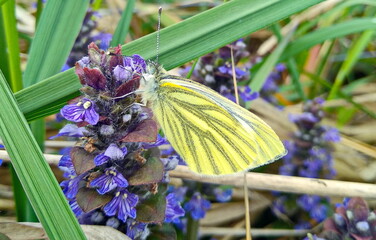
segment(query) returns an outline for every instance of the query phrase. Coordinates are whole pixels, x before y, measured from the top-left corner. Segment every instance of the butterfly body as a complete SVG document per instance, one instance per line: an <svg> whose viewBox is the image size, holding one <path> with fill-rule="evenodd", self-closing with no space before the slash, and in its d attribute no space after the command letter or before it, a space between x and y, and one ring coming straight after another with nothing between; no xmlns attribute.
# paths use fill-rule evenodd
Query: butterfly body
<svg viewBox="0 0 376 240"><path fill-rule="evenodd" d="M285 148L275 133L268 125L255 115L222 96L211 89L196 82L176 76L170 75L160 66L153 62L148 62L146 71L142 76L139 89L142 93L143 103L148 103L152 110L165 135L173 147L187 163L191 170L200 174L213 175L231 174L248 170L273 161L286 154Z"/></svg>

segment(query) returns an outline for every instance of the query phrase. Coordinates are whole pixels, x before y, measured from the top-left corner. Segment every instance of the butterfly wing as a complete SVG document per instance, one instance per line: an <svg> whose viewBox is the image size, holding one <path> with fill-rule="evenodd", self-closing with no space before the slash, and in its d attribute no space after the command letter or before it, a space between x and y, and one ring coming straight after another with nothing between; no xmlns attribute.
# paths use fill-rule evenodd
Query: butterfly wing
<svg viewBox="0 0 376 240"><path fill-rule="evenodd" d="M182 156L192 170L198 173L210 175L229 174L251 169L275 160L285 154L285 150L278 137L271 128L255 115L228 100L209 88L189 80L167 75L160 80L157 92L158 100L153 102L153 111L167 138L176 151Z"/></svg>

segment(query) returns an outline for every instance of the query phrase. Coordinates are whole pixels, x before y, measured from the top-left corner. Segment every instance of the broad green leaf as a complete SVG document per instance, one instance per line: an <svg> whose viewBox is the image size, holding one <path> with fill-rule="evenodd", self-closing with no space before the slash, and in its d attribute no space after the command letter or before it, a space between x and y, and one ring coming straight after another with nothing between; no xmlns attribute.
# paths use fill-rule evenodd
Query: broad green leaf
<svg viewBox="0 0 376 240"><path fill-rule="evenodd" d="M42 13L31 47L27 65L24 74L24 86L30 86L61 71L61 69L67 58L81 27L85 14L89 4L89 0L75 1L77 0L67 0L63 1L48 1L45 8Z"/></svg>
<svg viewBox="0 0 376 240"><path fill-rule="evenodd" d="M304 1L296 0L285 1L269 0L258 0L254 1L244 0L234 0L167 28L161 30L161 42L160 61L167 70L189 61L214 50L241 37L318 3L324 0L308 0ZM72 69L49 78L36 86L26 89L15 95L23 112L28 120L40 118L57 112L59 108L70 98L77 96L80 85L77 77ZM137 53L148 59L155 57L156 51L155 47L156 37L156 33L153 33L123 46L123 53L129 55ZM235 10L238 14L232 14Z"/></svg>
<svg viewBox="0 0 376 240"><path fill-rule="evenodd" d="M120 20L117 26L110 45L112 47L118 46L116 45L120 44L124 44L126 36L128 33L129 28L134 8L135 4L135 0L128 0L126 7L123 12Z"/></svg>
<svg viewBox="0 0 376 240"><path fill-rule="evenodd" d="M186 20L179 23L163 29L160 32L160 42L159 61L163 64L166 69L171 69L219 48L244 36L267 26L315 4L322 2L322 0L307 0L303 1L295 0L284 1L274 0L235 0L223 4L217 7L196 15ZM123 46L123 54L127 55L138 54L147 59L154 59L156 56L156 41L157 33L153 33Z"/></svg>
<svg viewBox="0 0 376 240"><path fill-rule="evenodd" d="M9 155L14 168L35 211L47 234L50 239L86 239L78 223L65 198L55 177L31 133L26 121L18 106L16 101L1 72L0 73L0 101L3 105L0 109L0 134Z"/></svg>
<svg viewBox="0 0 376 240"><path fill-rule="evenodd" d="M286 48L279 61L284 61L290 57L310 48L315 45L323 42L326 40L345 36L351 34L368 30L376 30L376 18L361 18L357 19L354 19L327 27L319 29L300 38L290 43Z"/></svg>

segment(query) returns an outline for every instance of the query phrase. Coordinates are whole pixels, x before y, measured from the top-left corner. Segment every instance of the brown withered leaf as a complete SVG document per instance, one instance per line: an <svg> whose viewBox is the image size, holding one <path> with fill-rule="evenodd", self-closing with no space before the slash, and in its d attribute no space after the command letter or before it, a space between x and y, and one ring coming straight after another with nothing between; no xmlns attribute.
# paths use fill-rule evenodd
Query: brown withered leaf
<svg viewBox="0 0 376 240"><path fill-rule="evenodd" d="M78 192L76 196L77 203L84 212L89 212L95 209L99 208L103 206L112 200L113 196L111 195L102 195L98 193L95 189L85 188L81 188Z"/></svg>
<svg viewBox="0 0 376 240"><path fill-rule="evenodd" d="M139 204L136 208L137 212L137 215L136 220L141 222L148 223L161 223L165 220L166 200L165 193L167 188L165 184L161 184L159 187L159 190L157 194L151 196L147 199Z"/></svg>
<svg viewBox="0 0 376 240"><path fill-rule="evenodd" d="M115 96L117 97L122 96L131 92L135 90L139 87L140 81L140 77L137 76L130 80L120 85L116 90Z"/></svg>
<svg viewBox="0 0 376 240"><path fill-rule="evenodd" d="M141 185L154 183L158 182L162 179L164 172L164 168L163 163L159 160L161 159L153 157L148 159L144 165L137 171L136 171L134 175L130 176L127 180L128 180L129 185Z"/></svg>
<svg viewBox="0 0 376 240"><path fill-rule="evenodd" d="M73 147L70 153L71 158L76 172L79 175L85 172L94 168L95 166L94 159L96 155L88 152L83 148L79 147Z"/></svg>
<svg viewBox="0 0 376 240"><path fill-rule="evenodd" d="M157 136L158 130L157 125L155 121L151 119L146 119L139 124L134 131L131 132L127 135L120 141L125 142L145 142L149 143L154 142L157 140Z"/></svg>

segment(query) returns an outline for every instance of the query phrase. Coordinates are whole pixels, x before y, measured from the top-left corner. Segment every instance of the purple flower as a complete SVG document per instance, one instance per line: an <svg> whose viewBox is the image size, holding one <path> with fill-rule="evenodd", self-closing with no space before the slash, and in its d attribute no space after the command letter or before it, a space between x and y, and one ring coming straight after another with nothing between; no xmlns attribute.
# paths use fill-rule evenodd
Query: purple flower
<svg viewBox="0 0 376 240"><path fill-rule="evenodd" d="M242 90L239 90L239 94L241 98L245 101L251 101L257 99L259 97L259 93L257 92L252 92L251 88L249 86L245 86Z"/></svg>
<svg viewBox="0 0 376 240"><path fill-rule="evenodd" d="M186 193L188 189L188 187L184 186L182 187L177 187L173 189L173 192L175 197L178 202L183 202L186 196Z"/></svg>
<svg viewBox="0 0 376 240"><path fill-rule="evenodd" d="M99 166L107 162L111 159L110 157L106 156L102 153L103 154L97 154L99 155L95 156L94 161L95 165L98 166Z"/></svg>
<svg viewBox="0 0 376 240"><path fill-rule="evenodd" d="M320 204L311 209L310 213L310 217L314 219L319 222L325 220L328 214L328 209L326 205Z"/></svg>
<svg viewBox="0 0 376 240"><path fill-rule="evenodd" d="M87 67L89 67L90 62L90 58L86 56L87 57L84 57L78 61L78 63L82 68Z"/></svg>
<svg viewBox="0 0 376 240"><path fill-rule="evenodd" d="M95 110L95 103L90 100L86 98L83 98L82 100L75 104L66 105L61 109L61 113L63 117L70 121L77 122L81 122L85 121L92 125L94 125L98 123L99 119L99 115Z"/></svg>
<svg viewBox="0 0 376 240"><path fill-rule="evenodd" d="M321 198L319 196L313 195L303 195L298 198L297 203L300 207L306 211L310 211L313 208L319 203Z"/></svg>
<svg viewBox="0 0 376 240"><path fill-rule="evenodd" d="M294 228L299 230L310 229L311 229L312 226L309 222L305 221L301 221L295 225Z"/></svg>
<svg viewBox="0 0 376 240"><path fill-rule="evenodd" d="M112 159L116 160L120 160L124 158L124 157L127 153L127 148L124 148L120 149L116 144L112 143L106 150L104 153L104 155Z"/></svg>
<svg viewBox="0 0 376 240"><path fill-rule="evenodd" d="M83 211L78 204L75 198L71 200L70 199L69 204L72 210L76 216L77 217L83 214Z"/></svg>
<svg viewBox="0 0 376 240"><path fill-rule="evenodd" d="M131 79L132 77L132 69L129 67L124 67L120 65L118 65L114 68L113 73L113 74L115 78L118 82L125 82Z"/></svg>
<svg viewBox="0 0 376 240"><path fill-rule="evenodd" d="M177 201L177 200L174 193L171 193L166 196L166 201L165 222L170 223L168 222L172 222L175 219L181 217L185 215L185 211L184 210L181 206L179 201Z"/></svg>
<svg viewBox="0 0 376 240"><path fill-rule="evenodd" d="M287 213L286 204L287 200L287 196L281 196L277 198L274 202L273 211L277 213L278 214L283 213L281 214L285 214Z"/></svg>
<svg viewBox="0 0 376 240"><path fill-rule="evenodd" d="M85 132L87 132L85 128L83 127L79 127L74 124L67 124L60 130L58 134L49 138L50 139L54 139L61 136L76 137L83 137Z"/></svg>
<svg viewBox="0 0 376 240"><path fill-rule="evenodd" d="M289 163L284 163L284 165L283 165L279 168L279 172L281 175L288 176L293 176L294 172L296 168L297 167L293 164Z"/></svg>
<svg viewBox="0 0 376 240"><path fill-rule="evenodd" d="M189 202L188 202L184 205L184 209L188 212L190 212L193 219L197 220L202 218L205 216L206 210L207 210L211 207L211 203L209 201L202 197L200 193L198 192L196 192L192 197Z"/></svg>
<svg viewBox="0 0 376 240"><path fill-rule="evenodd" d="M95 162L96 166L99 166L109 161L110 159L115 160L121 160L124 158L128 151L126 147L120 149L115 143L111 143L104 153L98 154L94 159L94 164Z"/></svg>
<svg viewBox="0 0 376 240"><path fill-rule="evenodd" d="M312 114L313 113L307 112L303 112L302 114L296 115L289 115L289 120L292 122L296 123L301 121L306 122L314 123L319 122L319 119Z"/></svg>
<svg viewBox="0 0 376 240"><path fill-rule="evenodd" d="M111 217L113 218L109 218L106 222L106 226L109 226L115 228L115 229L119 227L120 225L120 221L115 217Z"/></svg>
<svg viewBox="0 0 376 240"><path fill-rule="evenodd" d="M232 66L228 64L224 65L223 65L219 67L218 66L218 70L223 74L226 74L232 76L233 74ZM246 71L239 69L241 68L235 67L235 72L237 80L238 79L244 77L247 73Z"/></svg>
<svg viewBox="0 0 376 240"><path fill-rule="evenodd" d="M105 50L109 47L111 39L112 39L112 34L108 33L101 32L96 35L92 37L92 41L97 42L99 42L99 47L104 50Z"/></svg>
<svg viewBox="0 0 376 240"><path fill-rule="evenodd" d="M77 176L67 180L66 180L60 183L60 186L64 187L63 192L68 199L73 199L77 195L79 188L79 184L82 178L82 176Z"/></svg>
<svg viewBox="0 0 376 240"><path fill-rule="evenodd" d="M131 57L125 57L124 60L124 65L125 67L129 67L131 68L133 72L140 73L141 73L145 72L146 68L146 63L144 59L140 56L136 54Z"/></svg>
<svg viewBox="0 0 376 240"><path fill-rule="evenodd" d="M280 63L275 66L275 70L278 72L282 72L286 70L286 68L284 64Z"/></svg>
<svg viewBox="0 0 376 240"><path fill-rule="evenodd" d="M127 222L127 229L126 234L129 238L134 239L146 239L150 232L148 228L147 227L148 225L144 223L138 222L132 219L128 219Z"/></svg>
<svg viewBox="0 0 376 240"><path fill-rule="evenodd" d="M70 156L68 155L63 155L60 160L58 165L59 169L63 171L64 173L64 177L66 178L75 177L76 175L75 169Z"/></svg>
<svg viewBox="0 0 376 240"><path fill-rule="evenodd" d="M118 218L124 222L126 222L127 218L130 217L134 219L135 217L136 219L136 211L135 206L137 205L138 201L138 196L129 192L128 191L124 189L125 190L118 191L115 196L109 203L105 205L103 209L107 216L113 216L117 214Z"/></svg>
<svg viewBox="0 0 376 240"><path fill-rule="evenodd" d="M227 202L231 200L232 194L232 189L230 188L223 189L219 187L218 187L214 189L214 193L217 201L222 202Z"/></svg>
<svg viewBox="0 0 376 240"><path fill-rule="evenodd" d="M143 143L143 145L142 145L144 149L148 149L156 147L167 144L169 144L169 143L166 138L162 137L158 134L157 137L157 139L155 143ZM171 154L167 154L165 155L169 155Z"/></svg>
<svg viewBox="0 0 376 240"><path fill-rule="evenodd" d="M106 168L105 173L91 181L90 186L95 187L99 187L99 189L97 189L98 193L102 194L102 195L116 188L117 187L126 187L128 186L128 182L121 173L118 172L115 167L110 167L112 168Z"/></svg>
<svg viewBox="0 0 376 240"><path fill-rule="evenodd" d="M340 140L340 135L338 129L330 127L325 127L326 131L323 134L323 139L326 141L335 142L339 142Z"/></svg>

